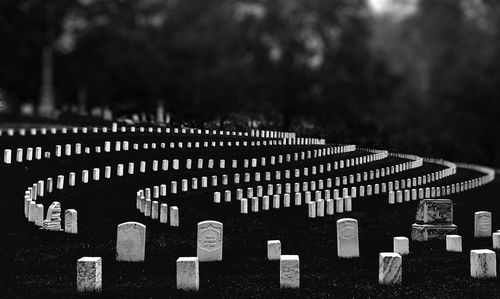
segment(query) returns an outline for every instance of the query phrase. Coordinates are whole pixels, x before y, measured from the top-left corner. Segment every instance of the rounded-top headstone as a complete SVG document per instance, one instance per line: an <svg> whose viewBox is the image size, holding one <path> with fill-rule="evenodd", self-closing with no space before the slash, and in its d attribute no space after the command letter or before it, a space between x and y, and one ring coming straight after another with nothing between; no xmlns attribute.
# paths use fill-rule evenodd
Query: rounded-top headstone
<svg viewBox="0 0 500 299"><path fill-rule="evenodd" d="M221 222L210 220L198 222L197 239L197 256L200 262L220 261L222 260L223 238L223 225Z"/></svg>
<svg viewBox="0 0 500 299"><path fill-rule="evenodd" d="M139 262L144 261L145 257L145 248L146 230L146 226L140 223L136 222L126 222L118 225L117 230L116 261Z"/></svg>
<svg viewBox="0 0 500 299"><path fill-rule="evenodd" d="M479 211L474 213L474 237L478 238L485 237L491 237L492 231L492 217L491 212L483 211Z"/></svg>

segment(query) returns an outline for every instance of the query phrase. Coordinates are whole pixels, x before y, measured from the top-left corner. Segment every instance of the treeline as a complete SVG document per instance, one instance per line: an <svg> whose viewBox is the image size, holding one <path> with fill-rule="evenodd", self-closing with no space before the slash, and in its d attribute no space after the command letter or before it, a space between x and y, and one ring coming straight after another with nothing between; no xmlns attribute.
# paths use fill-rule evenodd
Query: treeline
<svg viewBox="0 0 500 299"><path fill-rule="evenodd" d="M38 101L40 82L40 60L42 48L48 46L54 49L54 82L57 103L77 103L78 97L88 97L88 105L107 105L118 111L152 110L160 100L167 110L180 117L205 119L224 118L232 112L280 120L282 127L314 128L316 124L326 129L320 133L344 142L351 141L370 145L385 144L401 150L414 149L422 153L489 164L499 164L498 136L500 131L499 104L499 29L500 4L493 0L419 0L417 13L401 18L394 16L373 16L364 0L263 0L247 1L225 0L133 0L3 0L1 4L0 48L1 52L0 85L12 100L17 102Z"/></svg>

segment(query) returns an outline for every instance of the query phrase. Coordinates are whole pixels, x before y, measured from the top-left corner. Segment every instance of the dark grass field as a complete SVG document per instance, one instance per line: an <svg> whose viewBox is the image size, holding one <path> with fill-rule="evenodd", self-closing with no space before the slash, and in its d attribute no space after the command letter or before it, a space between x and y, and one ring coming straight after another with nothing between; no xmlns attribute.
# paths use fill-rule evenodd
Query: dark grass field
<svg viewBox="0 0 500 299"><path fill-rule="evenodd" d="M72 298L76 296L76 260L84 256L99 256L103 258L103 296L128 298L191 297L211 298L216 297L234 298L307 297L379 297L451 298L464 297L497 297L500 292L498 280L474 280L469 277L469 249L491 248L491 239L473 239L473 212L485 209L493 213L493 229L497 229L496 215L500 214L500 182L496 181L481 188L450 196L455 202L455 221L463 238L464 254L446 253L444 241L410 244L411 255L403 257L403 282L401 286L386 287L378 284L378 252L392 251L392 237L397 236L409 236L416 209L416 201L389 207L385 195L353 202L354 212L322 218L308 219L306 206L240 215L238 203L216 205L212 203L213 190L199 191L175 198L171 201L180 207L180 227L175 228L147 219L135 210L135 193L137 189L190 177L185 173L130 177L69 188L42 199L46 209L52 200L60 200L63 209L74 208L78 211L79 235L71 235L38 230L24 219L22 198L23 190L37 178L55 177L61 170L89 169L96 164L103 168L104 162L135 161L146 158L150 161L156 157L137 153L137 157L116 157L112 160L85 159L44 161L25 167L2 167L0 178L2 208L0 212L0 297ZM196 256L196 222L210 219L221 221L224 225L223 262L200 264L200 290L197 294L176 291L176 259L180 256ZM117 225L126 221L137 221L147 225L146 259L144 263L118 263L114 261ZM301 289L296 291L279 290L279 263L266 261L266 240L281 239L283 253L300 255ZM336 219L351 216L359 221L361 257L356 259L340 259L336 257ZM208 151L198 153L212 158L223 157L255 157L276 152L264 153L249 149L222 154ZM392 165L400 160L391 158L345 172ZM412 175L437 170L432 164L426 164L422 169L412 170ZM478 174L460 171L455 179L465 179ZM407 177L403 172L390 179Z"/></svg>

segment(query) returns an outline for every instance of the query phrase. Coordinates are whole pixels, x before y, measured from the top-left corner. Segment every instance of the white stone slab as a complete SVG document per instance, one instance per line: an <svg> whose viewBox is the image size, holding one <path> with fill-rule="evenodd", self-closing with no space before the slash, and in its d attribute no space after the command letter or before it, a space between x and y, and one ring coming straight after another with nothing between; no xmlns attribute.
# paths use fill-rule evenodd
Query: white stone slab
<svg viewBox="0 0 500 299"><path fill-rule="evenodd" d="M479 211L474 213L474 237L476 238L487 237L491 237L492 230L491 213L486 211Z"/></svg>
<svg viewBox="0 0 500 299"><path fill-rule="evenodd" d="M207 220L208 221L198 222L197 239L197 256L200 262L222 261L223 239L223 224L217 221Z"/></svg>
<svg viewBox="0 0 500 299"><path fill-rule="evenodd" d="M145 257L146 226L140 223L136 222L126 222L118 225L117 230L116 261L135 262L140 262L144 261Z"/></svg>
<svg viewBox="0 0 500 299"><path fill-rule="evenodd" d="M402 258L400 254L396 253L379 253L379 283L386 285L401 284L402 280Z"/></svg>
<svg viewBox="0 0 500 299"><path fill-rule="evenodd" d="M280 260L281 252L281 242L278 240L271 240L267 241L267 256L268 260Z"/></svg>
<svg viewBox="0 0 500 299"><path fill-rule="evenodd" d="M409 239L406 237L394 237L393 240L393 252L396 253L397 253L403 256L409 254Z"/></svg>
<svg viewBox="0 0 500 299"><path fill-rule="evenodd" d="M338 257L345 258L352 258L359 257L359 249L358 228L358 224L357 220L350 218L343 218L336 221L337 227L337 241Z"/></svg>
<svg viewBox="0 0 500 299"><path fill-rule="evenodd" d="M462 237L458 235L446 235L446 251L451 252L462 252Z"/></svg>
<svg viewBox="0 0 500 299"><path fill-rule="evenodd" d="M196 257L179 257L176 262L177 274L176 281L178 290L191 291L199 291L199 259Z"/></svg>
<svg viewBox="0 0 500 299"><path fill-rule="evenodd" d="M482 249L478 250L470 250L470 269L471 277L476 278L496 278L497 275L496 270L496 252L486 249Z"/></svg>
<svg viewBox="0 0 500 299"><path fill-rule="evenodd" d="M280 255L280 288L290 288L295 289L300 287L300 264L298 255Z"/></svg>

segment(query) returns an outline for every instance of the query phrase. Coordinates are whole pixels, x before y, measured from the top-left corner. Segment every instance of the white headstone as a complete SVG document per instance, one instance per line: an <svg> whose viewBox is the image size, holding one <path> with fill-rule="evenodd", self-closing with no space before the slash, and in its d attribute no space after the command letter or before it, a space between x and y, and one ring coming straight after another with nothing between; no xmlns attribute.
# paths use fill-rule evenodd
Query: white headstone
<svg viewBox="0 0 500 299"><path fill-rule="evenodd" d="M199 261L197 257L179 257L176 262L177 272L177 276L176 280L177 284L177 290L194 291L199 291Z"/></svg>
<svg viewBox="0 0 500 299"><path fill-rule="evenodd" d="M500 249L500 232L496 232L492 234L492 237L493 249L497 249L496 250Z"/></svg>
<svg viewBox="0 0 500 299"><path fill-rule="evenodd" d="M462 237L458 235L446 235L446 251L451 252L462 252Z"/></svg>
<svg viewBox="0 0 500 299"><path fill-rule="evenodd" d="M140 262L144 261L145 257L146 226L140 223L136 222L126 222L118 225L117 230L116 261L136 262Z"/></svg>
<svg viewBox="0 0 500 299"><path fill-rule="evenodd" d="M178 227L179 225L179 211L177 206L174 206L170 207L170 226L174 227Z"/></svg>
<svg viewBox="0 0 500 299"><path fill-rule="evenodd" d="M300 288L300 270L299 255L280 255L280 288Z"/></svg>
<svg viewBox="0 0 500 299"><path fill-rule="evenodd" d="M491 213L489 212L484 211L474 212L474 237L476 238L487 237L491 237L492 230Z"/></svg>
<svg viewBox="0 0 500 299"><path fill-rule="evenodd" d="M59 202L53 202L48 209L47 213L46 218L43 222L43 226L42 224L43 229L55 231L61 231L61 220L60 216L61 212L61 207Z"/></svg>
<svg viewBox="0 0 500 299"><path fill-rule="evenodd" d="M278 240L269 240L271 241L267 241L267 256L268 260L280 260L281 252L281 242Z"/></svg>
<svg viewBox="0 0 500 299"><path fill-rule="evenodd" d="M223 240L223 224L217 221L207 220L209 221L198 222L197 239L197 256L200 262L220 261L222 260Z"/></svg>
<svg viewBox="0 0 500 299"><path fill-rule="evenodd" d="M402 256L405 255L409 254L409 239L406 237L394 237L393 240L393 252L402 255Z"/></svg>
<svg viewBox="0 0 500 299"><path fill-rule="evenodd" d="M358 228L358 224L357 220L350 218L345 218L337 220L337 242L338 256L342 258L350 258L359 257L359 249Z"/></svg>

